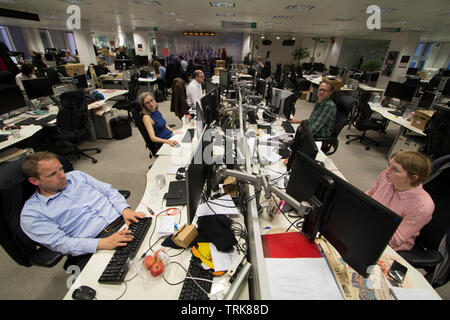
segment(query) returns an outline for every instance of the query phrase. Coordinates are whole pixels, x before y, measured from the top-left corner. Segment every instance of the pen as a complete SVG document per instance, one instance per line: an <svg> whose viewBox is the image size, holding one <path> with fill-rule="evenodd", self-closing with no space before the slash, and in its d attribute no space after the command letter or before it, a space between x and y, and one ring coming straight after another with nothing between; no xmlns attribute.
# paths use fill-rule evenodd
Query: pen
<svg viewBox="0 0 450 320"><path fill-rule="evenodd" d="M147 205L147 209L148 211L151 215L155 215L154 214L153 210L149 207Z"/></svg>

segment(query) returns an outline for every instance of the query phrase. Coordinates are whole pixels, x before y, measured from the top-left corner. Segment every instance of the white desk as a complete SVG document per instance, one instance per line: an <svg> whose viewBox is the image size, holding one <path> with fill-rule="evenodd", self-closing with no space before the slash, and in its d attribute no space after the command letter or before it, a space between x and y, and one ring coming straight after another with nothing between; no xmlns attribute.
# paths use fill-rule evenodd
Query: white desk
<svg viewBox="0 0 450 320"><path fill-rule="evenodd" d="M153 95L154 95L154 84L156 83L157 79L157 77L152 77L154 78L138 78L138 80L139 82L146 83L148 87L148 91Z"/></svg>
<svg viewBox="0 0 450 320"><path fill-rule="evenodd" d="M365 91L376 93L378 93L382 94L385 90L373 87L363 84L360 83L358 86L360 88Z"/></svg>
<svg viewBox="0 0 450 320"><path fill-rule="evenodd" d="M427 135L421 130L411 125L411 121L409 121L405 118L400 116L396 116L388 112L396 109L383 107L378 103L373 103L369 102L371 109L381 115L386 119L400 126L397 134L393 142L387 155L388 158L397 142L399 137L405 134L408 130L413 132L418 135L423 136Z"/></svg>

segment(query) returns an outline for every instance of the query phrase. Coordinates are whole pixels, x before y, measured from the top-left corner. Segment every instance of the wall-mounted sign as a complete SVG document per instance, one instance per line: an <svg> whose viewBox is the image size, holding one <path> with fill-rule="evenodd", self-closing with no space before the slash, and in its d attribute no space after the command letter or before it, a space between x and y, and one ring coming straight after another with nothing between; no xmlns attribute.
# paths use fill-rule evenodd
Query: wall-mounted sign
<svg viewBox="0 0 450 320"><path fill-rule="evenodd" d="M182 35L189 36L214 36L217 34L214 32L207 32L191 31L186 31L182 33L184 34Z"/></svg>

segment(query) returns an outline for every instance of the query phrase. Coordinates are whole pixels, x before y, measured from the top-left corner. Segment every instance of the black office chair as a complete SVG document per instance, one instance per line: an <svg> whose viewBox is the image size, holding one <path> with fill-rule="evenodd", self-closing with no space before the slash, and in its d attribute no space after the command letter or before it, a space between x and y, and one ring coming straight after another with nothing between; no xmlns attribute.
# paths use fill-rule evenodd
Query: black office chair
<svg viewBox="0 0 450 320"><path fill-rule="evenodd" d="M322 141L322 146L321 150L327 155L333 155L337 150L339 143L338 137L343 128L348 124L349 120L349 115L352 109L355 102L354 98L350 96L343 95L336 100L336 118L334 127L332 135L330 137L320 138L315 138L316 141Z"/></svg>
<svg viewBox="0 0 450 320"><path fill-rule="evenodd" d="M136 101L138 92L139 90L139 73L135 73L131 75L128 90L128 92L125 98L123 96L116 99L118 101L112 107L121 110L126 110L128 114L128 120L132 120L133 118L131 114L131 107L132 103Z"/></svg>
<svg viewBox="0 0 450 320"><path fill-rule="evenodd" d="M15 77L13 73L9 71L5 70L1 71L0 72L0 85L7 85L16 84Z"/></svg>
<svg viewBox="0 0 450 320"><path fill-rule="evenodd" d="M26 157L19 158L21 159L0 163L0 244L14 261L20 265L27 267L35 266L51 268L60 262L64 256L62 253L50 250L46 247L42 246L29 238L23 231L20 226L20 216L24 203L36 192L36 187L30 183L23 173L21 167ZM74 170L72 165L65 157L57 156L63 166L65 173ZM130 195L129 190L118 190L127 199Z"/></svg>
<svg viewBox="0 0 450 320"><path fill-rule="evenodd" d="M57 115L57 121L56 126L46 128L49 133L48 133L46 138L52 140L42 147L42 148L54 153L65 156L75 155L78 159L82 156L89 158L93 163L97 163L97 160L84 152L95 151L100 154L101 150L97 148L93 148L79 149L77 146L89 132L90 125L89 120L89 111L88 109L84 89L71 91L65 92L60 96L61 107Z"/></svg>
<svg viewBox="0 0 450 320"><path fill-rule="evenodd" d="M385 132L386 124L383 119L379 119L372 117L372 110L367 102L358 102L357 107L357 112L355 116L356 119L353 124L357 130L363 131L362 135L346 135L347 140L345 144L349 144L353 141L358 140L367 147L364 149L369 150L370 148L370 143L371 143L378 147L380 143L366 136L366 132L369 130L372 130L380 132ZM353 140L349 138L354 137Z"/></svg>
<svg viewBox="0 0 450 320"><path fill-rule="evenodd" d="M143 122L140 113L141 108L139 104L140 103L135 102L131 104L131 106L130 111L133 118L135 124L142 136L145 142L147 150L148 148L149 150L149 158L157 157L156 153L157 153L160 148L161 148L162 144L153 142L151 139Z"/></svg>
<svg viewBox="0 0 450 320"><path fill-rule="evenodd" d="M448 187L450 183L450 155L446 155L433 161L432 166L432 173L429 179L423 185L424 189L430 194L435 204L435 209L433 213L431 221L423 227L415 241L415 245L413 249L409 250L401 250L397 252L409 263L416 268L423 268L426 272L425 277L433 287L438 287L446 284L449 279L449 266L450 262L448 258L449 253L450 237L450 199L448 196ZM444 260L444 256L448 257Z"/></svg>

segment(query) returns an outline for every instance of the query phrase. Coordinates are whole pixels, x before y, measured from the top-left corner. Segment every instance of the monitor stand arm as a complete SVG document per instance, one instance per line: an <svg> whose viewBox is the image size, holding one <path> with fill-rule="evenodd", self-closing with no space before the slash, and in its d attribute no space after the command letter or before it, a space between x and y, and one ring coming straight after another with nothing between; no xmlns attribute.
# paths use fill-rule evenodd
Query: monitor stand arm
<svg viewBox="0 0 450 320"><path fill-rule="evenodd" d="M269 184L266 176L260 174L256 175L235 170L230 170L225 167L219 168L219 172L222 177L226 177L230 176L234 177L238 180L241 180L249 182L253 185L258 193L264 189L264 197L268 199L274 194L288 203L297 213L299 217L303 217L309 212L309 208L311 208L307 202L299 202L291 196L277 187L273 186ZM258 206L259 208L259 199L256 199Z"/></svg>

